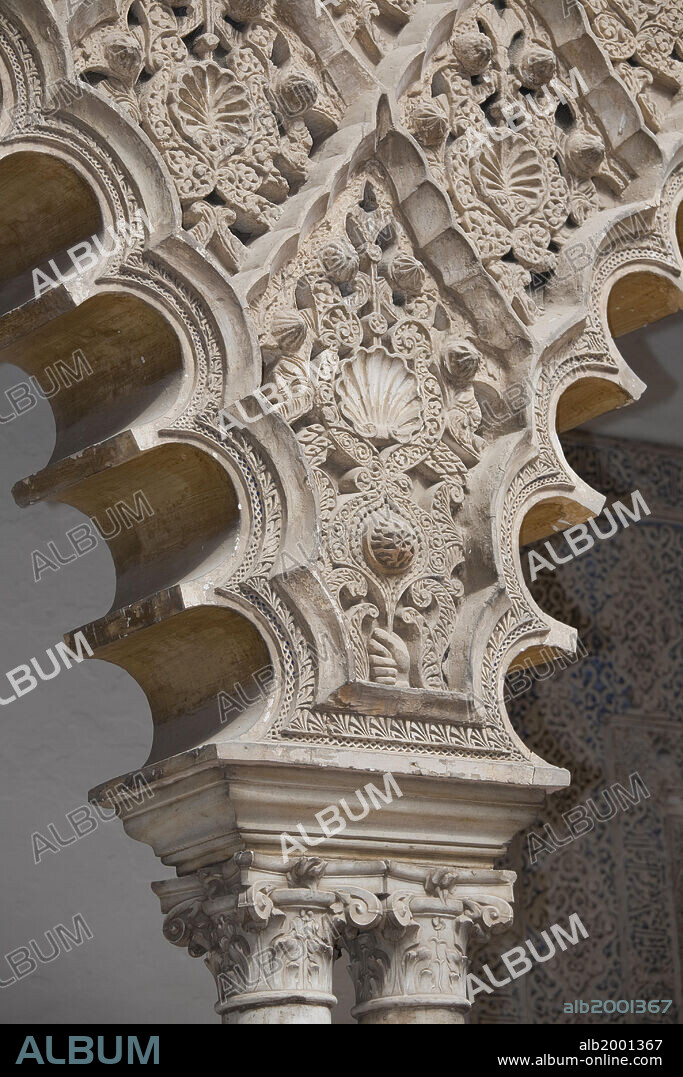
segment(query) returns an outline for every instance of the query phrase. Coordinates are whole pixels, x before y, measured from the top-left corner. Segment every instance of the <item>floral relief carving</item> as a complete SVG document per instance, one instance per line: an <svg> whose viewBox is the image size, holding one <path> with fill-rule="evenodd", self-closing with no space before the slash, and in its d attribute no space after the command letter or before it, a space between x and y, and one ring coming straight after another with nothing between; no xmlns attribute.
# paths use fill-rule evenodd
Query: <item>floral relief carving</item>
<svg viewBox="0 0 683 1077"><path fill-rule="evenodd" d="M485 361L471 339L466 319L442 299L437 286L414 256L379 173L357 176L333 219L320 228L281 275L273 280L260 305L263 349L279 392L279 410L292 424L314 474L325 538L316 568L342 608L355 651L356 679L392 686L448 690L447 653L464 589L457 572L465 554L456 516L466 494L468 469L478 462L485 441L478 433L483 418L475 391L477 384L496 386L496 366Z"/></svg>
<svg viewBox="0 0 683 1077"><path fill-rule="evenodd" d="M608 154L599 119L584 102L580 77L558 55L547 30L527 5L509 4L502 12L486 0L482 0L457 21L451 37L431 56L421 80L404 95L403 108L406 123L424 149L434 170L449 190L458 215L458 223L468 233L486 267L508 295L517 313L528 322L540 314L534 295L557 266L557 254L571 226L583 224L590 215L609 204L624 187L629 175L622 164Z"/></svg>
<svg viewBox="0 0 683 1077"><path fill-rule="evenodd" d="M306 180L315 127L317 134L334 131L341 114L341 101L330 80L324 76L314 55L282 19L276 19L275 0L249 4L239 0L199 0L180 9L160 0L118 0L119 15L91 29L76 46L76 68L144 128L164 157L183 205L185 227L192 231L199 243L214 250L229 269L237 269L245 241L270 229L288 196Z"/></svg>
<svg viewBox="0 0 683 1077"><path fill-rule="evenodd" d="M479 154L465 163L460 156L461 147L453 148L449 156L452 195L456 204L474 225L487 230L485 239L487 258L502 259L508 252L512 253L519 268L515 279L522 286L531 280L530 271L544 273L554 268L557 259L550 249L551 240L567 218L569 210L569 192L554 160L546 160L523 136L509 132L500 139L483 146ZM513 282L513 270L491 263L493 274L504 282ZM489 207L488 214L480 208L483 202Z"/></svg>
<svg viewBox="0 0 683 1077"><path fill-rule="evenodd" d="M663 124L670 103L680 97L683 86L683 10L679 4L671 4L661 0L582 0L592 29L614 65L616 72L639 103L646 123L656 132Z"/></svg>

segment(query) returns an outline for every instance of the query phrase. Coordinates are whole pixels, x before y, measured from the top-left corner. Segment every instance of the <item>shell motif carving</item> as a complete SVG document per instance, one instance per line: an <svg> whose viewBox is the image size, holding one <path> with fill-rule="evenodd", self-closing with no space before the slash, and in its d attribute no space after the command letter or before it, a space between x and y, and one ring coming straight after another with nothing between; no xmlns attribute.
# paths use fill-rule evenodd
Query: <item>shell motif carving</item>
<svg viewBox="0 0 683 1077"><path fill-rule="evenodd" d="M497 378L473 344L467 318L448 293L443 293L426 265L417 258L389 186L377 163L354 176L336 204L336 228L325 222L310 234L292 262L272 279L260 304L261 338L275 363L275 377L290 387L308 370L310 391L290 418L311 468L327 539L322 545L315 569L342 609L352 646L355 678L398 689L422 687L441 692L457 684L448 648L465 586L458 573L466 554L457 516L465 496L468 471L480 459L478 431L483 421L474 390L475 379L496 393ZM298 368L282 351L297 348Z"/></svg>
<svg viewBox="0 0 683 1077"><path fill-rule="evenodd" d="M345 362L338 385L341 410L358 433L373 440L407 442L418 433L422 424L422 404L415 375L410 372L400 357L390 355L382 346L369 350L361 348L352 359Z"/></svg>
<svg viewBox="0 0 683 1077"><path fill-rule="evenodd" d="M216 63L182 72L169 112L181 132L199 148L213 155L220 152L230 154L244 147L248 142L253 122L253 108L247 91L232 72L219 68Z"/></svg>
<svg viewBox="0 0 683 1077"><path fill-rule="evenodd" d="M434 52L415 83L403 95L404 120L424 149L432 169L449 189L461 226L469 234L484 264L510 300L516 313L529 325L542 314L548 285L557 267L557 253L569 239L568 227L583 225L591 214L613 203L631 179L626 158L607 146L596 106L583 88L582 76L563 48L557 46L534 5L508 0L504 6L482 0L470 4L455 23L450 40Z"/></svg>
<svg viewBox="0 0 683 1077"><path fill-rule="evenodd" d="M479 156L472 161L471 169L474 181L481 195L500 212L510 227L514 227L535 210L540 205L545 187L545 178L542 160L530 143L518 136L511 135L485 146Z"/></svg>
<svg viewBox="0 0 683 1077"><path fill-rule="evenodd" d="M280 18L278 0L197 0L183 5L165 0L113 0L92 17L75 45L75 68L85 80L97 75L97 92L106 95L135 122L140 124L165 160L184 208L183 224L203 246L209 247L230 272L236 270L245 254L244 238L266 233L276 221L286 200L306 181L313 144L312 124L328 133L337 129L344 103L332 80L325 78L321 64L290 23Z"/></svg>

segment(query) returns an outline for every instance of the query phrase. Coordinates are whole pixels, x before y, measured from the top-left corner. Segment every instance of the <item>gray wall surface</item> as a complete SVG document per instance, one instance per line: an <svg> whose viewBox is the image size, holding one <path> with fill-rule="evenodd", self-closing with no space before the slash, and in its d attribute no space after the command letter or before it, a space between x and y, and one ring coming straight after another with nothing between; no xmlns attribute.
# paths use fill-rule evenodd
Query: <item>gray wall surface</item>
<svg viewBox="0 0 683 1077"><path fill-rule="evenodd" d="M127 838L118 820L109 821L57 853L47 851L35 865L31 834L39 832L47 837L50 823L63 838L74 834L65 815L85 803L89 789L108 778L138 768L149 752L151 721L143 690L122 670L102 661L87 661L68 670L0 710L3 738L0 789L2 804L2 864L5 877L0 949L0 980L12 977L4 955L35 939L46 957L51 950L44 933L59 923L72 927L73 917L80 912L94 936L1 991L0 1002L2 1021L80 1022L211 1021L214 990L209 971L162 939L160 906L148 883L173 874L157 861L151 849ZM66 505L39 505L25 511L15 507L11 494L12 483L46 465L55 437L50 405L42 400L35 408L0 426L0 535L2 543L2 623L0 627L0 696L11 695L5 673L35 656L41 661L67 630L102 615L110 607L115 590L112 560L105 543L56 572L49 571L34 583L31 553L54 539L62 553L68 549L65 533L85 518ZM1 367L0 376L0 415L10 415L5 392L26 378L16 367Z"/></svg>

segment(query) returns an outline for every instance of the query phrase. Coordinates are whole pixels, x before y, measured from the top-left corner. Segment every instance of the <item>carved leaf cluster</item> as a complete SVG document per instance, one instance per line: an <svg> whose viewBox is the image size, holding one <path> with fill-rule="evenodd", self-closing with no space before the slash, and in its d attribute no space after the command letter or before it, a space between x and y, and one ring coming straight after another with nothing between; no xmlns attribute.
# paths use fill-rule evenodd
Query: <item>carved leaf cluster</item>
<svg viewBox="0 0 683 1077"><path fill-rule="evenodd" d="M341 102L328 80L323 79L318 60L282 18L276 16L273 0L246 5L242 0L206 0L175 8L159 0L119 0L119 16L104 19L77 44L75 60L82 77L91 80L142 126L166 160L184 209L185 223L203 246L211 246L231 269L238 267L242 253L242 239L266 232L276 220L287 197L306 180L313 140L310 128L334 130L341 113Z"/></svg>

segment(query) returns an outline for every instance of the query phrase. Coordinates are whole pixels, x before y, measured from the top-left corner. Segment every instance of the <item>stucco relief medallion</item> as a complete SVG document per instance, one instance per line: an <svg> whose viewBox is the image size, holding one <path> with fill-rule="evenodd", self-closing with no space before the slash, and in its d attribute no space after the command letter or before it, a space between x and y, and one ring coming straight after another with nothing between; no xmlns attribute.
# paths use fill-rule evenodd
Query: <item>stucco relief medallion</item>
<svg viewBox="0 0 683 1077"><path fill-rule="evenodd" d="M196 149L204 152L218 164L222 156L228 155L245 146L249 139L253 122L253 111L247 88L237 79L233 72L221 69L216 63L209 63L202 67L183 72L176 80L169 98L169 113L177 128Z"/></svg>
<svg viewBox="0 0 683 1077"><path fill-rule="evenodd" d="M484 144L477 152L465 138L456 139L446 159L453 200L466 215L473 237L484 259L501 258L511 251L524 269L545 272L555 267L556 259L549 247L554 233L563 225L569 213L569 189L554 159L545 157L523 136L503 131L501 136Z"/></svg>
<svg viewBox="0 0 683 1077"><path fill-rule="evenodd" d="M231 271L239 267L245 238L266 233L279 215L280 206L307 178L314 129L317 137L333 132L341 115L341 99L330 79L325 79L317 59L289 25L279 20L276 0L210 0L175 6L159 0L116 1L115 8L87 31L77 45L75 59L80 76L92 82L144 129L165 160L183 205L184 224L202 246L210 247Z"/></svg>

